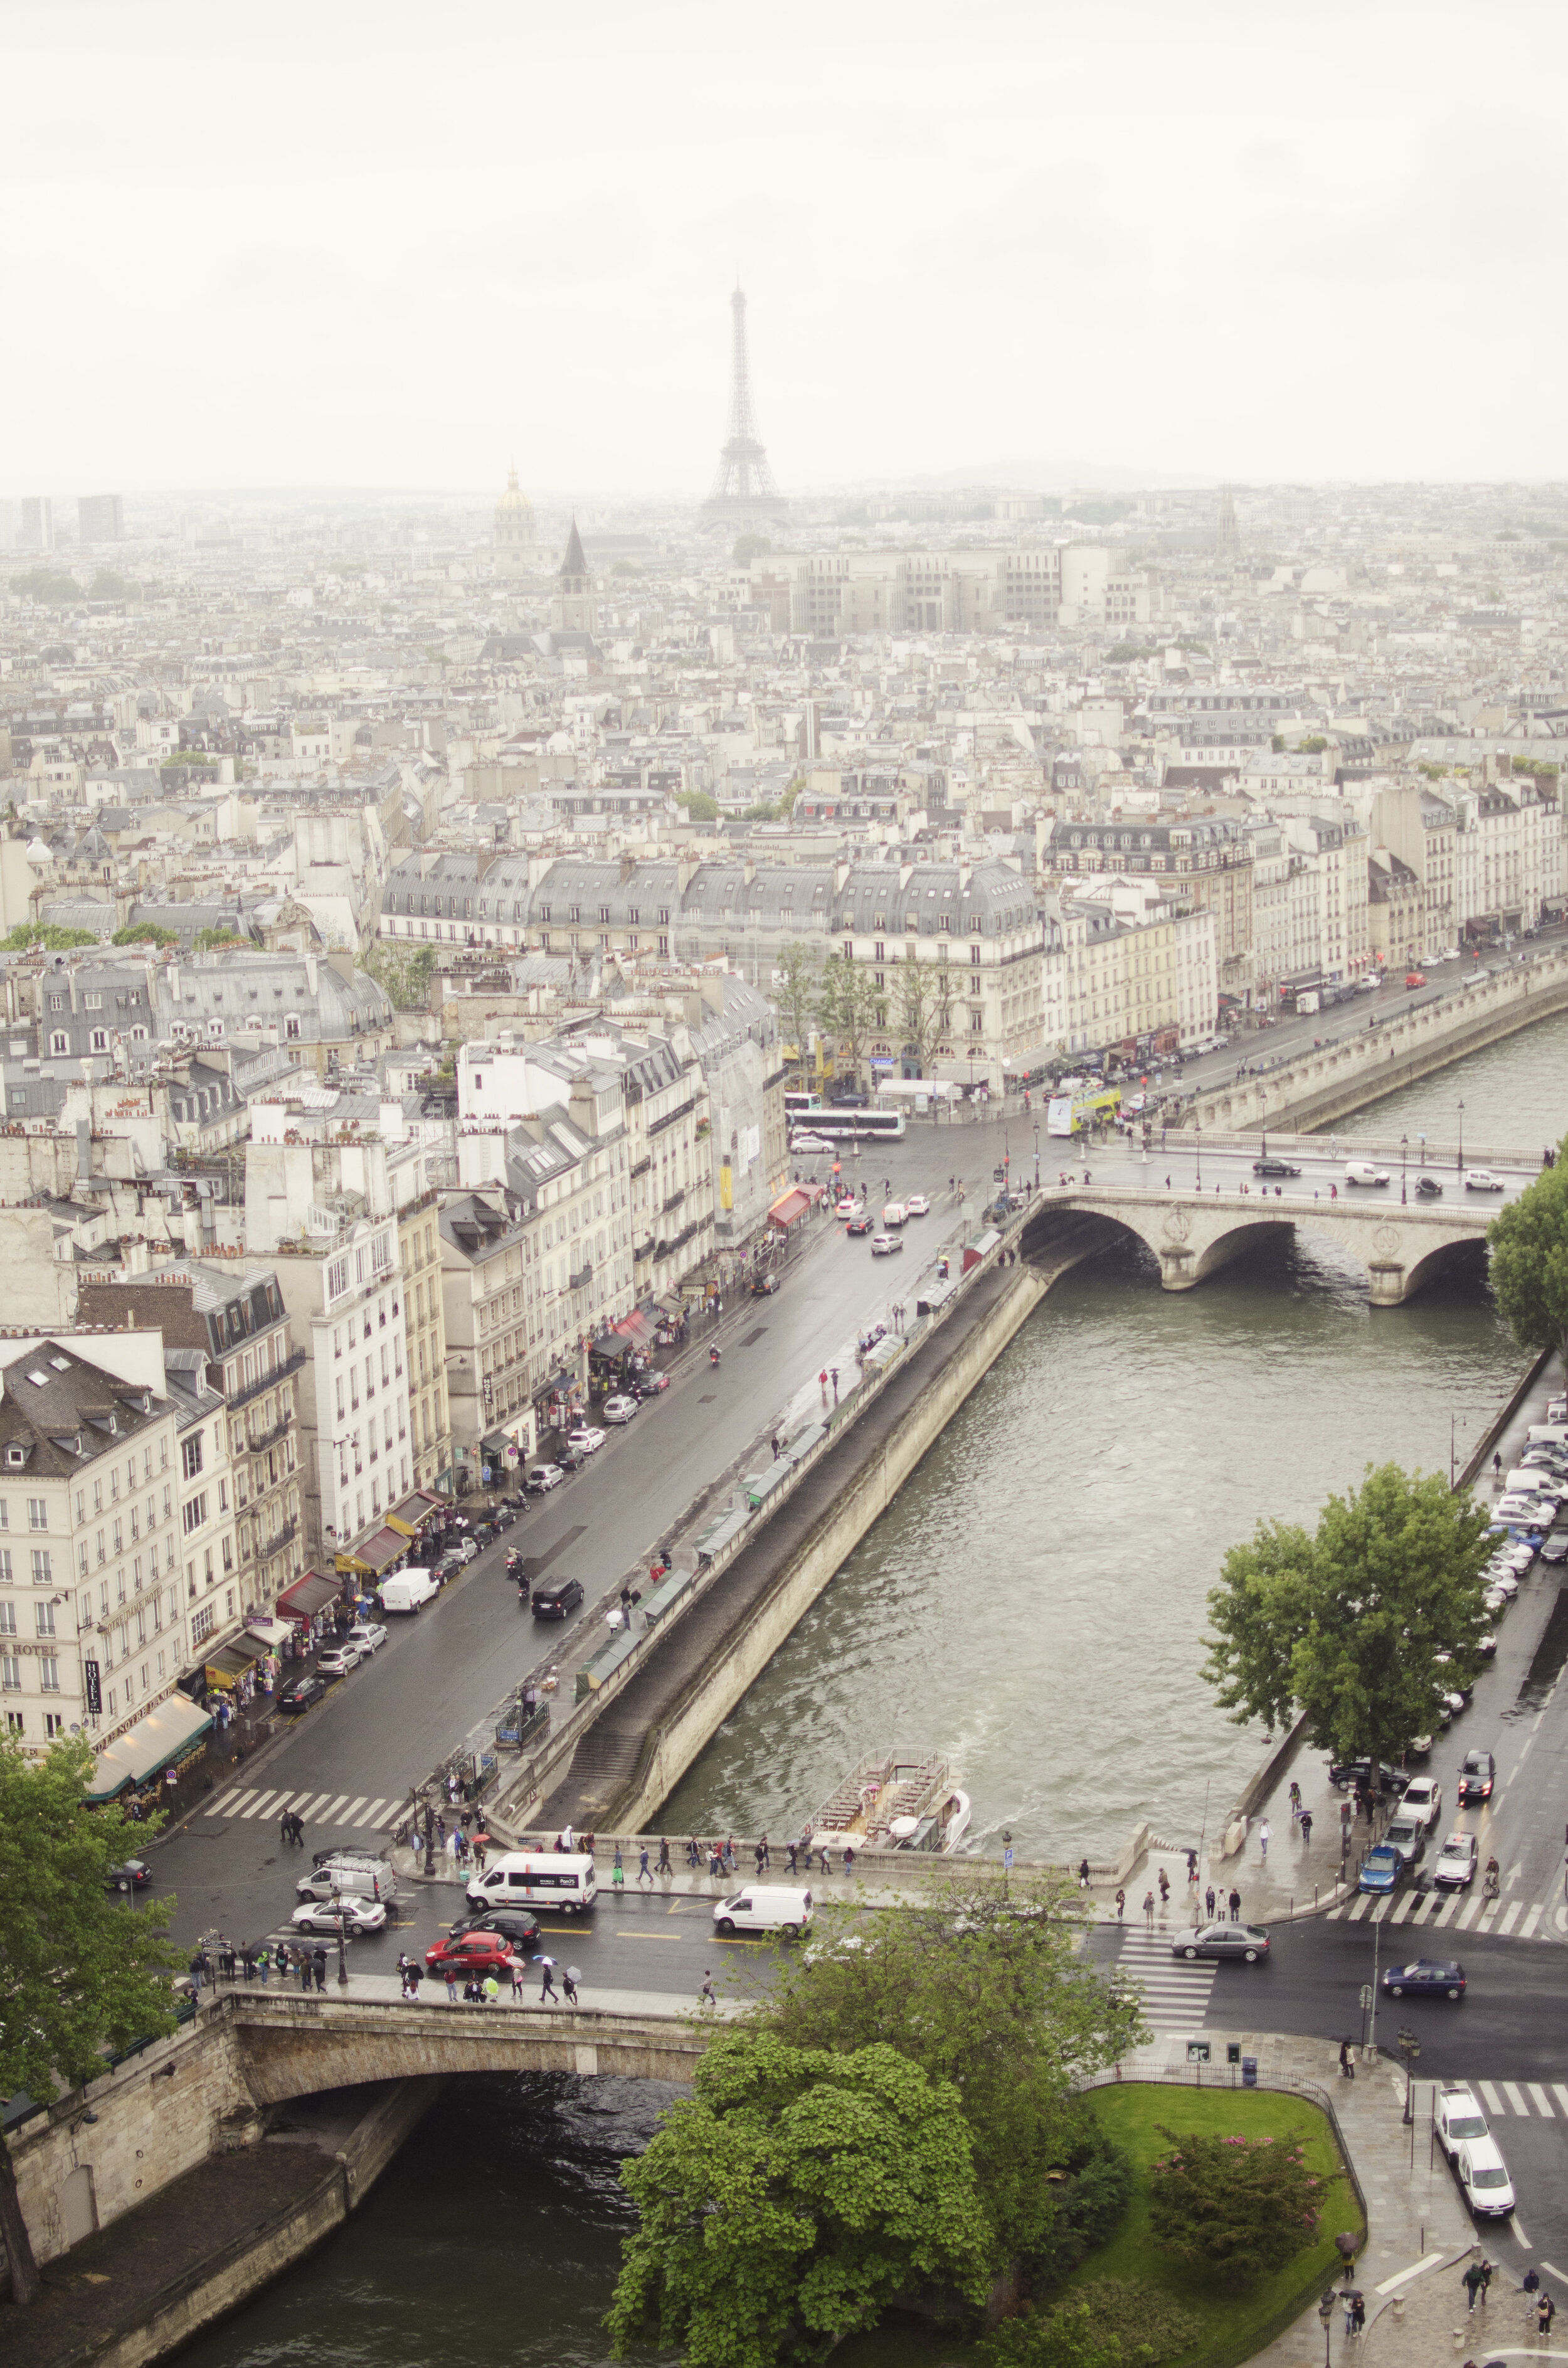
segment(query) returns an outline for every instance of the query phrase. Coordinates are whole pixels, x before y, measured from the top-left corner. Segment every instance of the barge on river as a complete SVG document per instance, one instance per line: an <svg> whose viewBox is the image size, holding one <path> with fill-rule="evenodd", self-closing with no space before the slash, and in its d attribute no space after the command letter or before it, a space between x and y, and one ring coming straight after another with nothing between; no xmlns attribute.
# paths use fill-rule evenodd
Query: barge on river
<svg viewBox="0 0 1568 2368"><path fill-rule="evenodd" d="M956 1849L971 1821L971 1803L946 1759L934 1753L893 1751L864 1759L830 1796L812 1823L818 1840L829 1834L856 1849L892 1849L945 1854Z"/></svg>

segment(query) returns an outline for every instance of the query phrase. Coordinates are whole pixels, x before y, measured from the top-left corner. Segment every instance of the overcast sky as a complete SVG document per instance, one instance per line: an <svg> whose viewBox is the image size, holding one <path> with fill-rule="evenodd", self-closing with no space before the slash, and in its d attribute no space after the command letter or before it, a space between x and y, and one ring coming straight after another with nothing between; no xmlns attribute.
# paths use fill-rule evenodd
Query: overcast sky
<svg viewBox="0 0 1568 2368"><path fill-rule="evenodd" d="M354 0L0 0L7 360L0 381L0 492L336 484L494 488L515 455L525 485L587 494L704 492L726 424L730 289L738 265L748 294L758 425L785 491L1034 459L1244 480L1568 476L1562 256L1568 11L1552 5L1222 5L804 0L769 8L607 0L573 9Z"/></svg>

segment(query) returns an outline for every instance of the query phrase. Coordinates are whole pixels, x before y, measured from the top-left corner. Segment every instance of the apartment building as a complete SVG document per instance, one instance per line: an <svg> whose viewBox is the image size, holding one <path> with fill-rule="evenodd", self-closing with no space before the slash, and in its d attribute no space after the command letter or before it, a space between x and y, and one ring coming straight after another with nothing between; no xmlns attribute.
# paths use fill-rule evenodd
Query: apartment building
<svg viewBox="0 0 1568 2368"><path fill-rule="evenodd" d="M403 1279L410 1429L415 1487L426 1490L449 1485L452 1460L448 1395L447 1354L437 1192L429 1188L397 1201L399 1265ZM403 1172L402 1165L393 1162L394 1187Z"/></svg>
<svg viewBox="0 0 1568 2368"><path fill-rule="evenodd" d="M1380 786L1370 803L1370 829L1383 848L1415 875L1420 887L1422 909L1416 960L1430 960L1458 945L1461 929L1457 847L1460 815L1457 804L1424 780L1401 780Z"/></svg>
<svg viewBox="0 0 1568 2368"><path fill-rule="evenodd" d="M1165 883L1167 898L1212 912L1220 990L1242 997L1249 992L1253 980L1255 939L1253 844L1245 826L1232 818L1187 815L1173 819L1123 815L1096 822L1079 817L1052 822L1040 853L1042 873L1057 880L1114 872L1135 876L1146 874Z"/></svg>
<svg viewBox="0 0 1568 2368"><path fill-rule="evenodd" d="M1369 853L1368 934L1369 963L1380 970L1407 966L1421 961L1424 951L1426 918L1423 883L1415 871L1384 847Z"/></svg>
<svg viewBox="0 0 1568 2368"><path fill-rule="evenodd" d="M1061 1032L1046 1040L1051 1050L1074 1053L1114 1046L1134 1047L1154 1055L1190 1046L1213 1034L1218 1010L1218 972L1214 915L1206 907L1186 910L1147 880L1106 874L1064 882L1052 899L1060 945L1047 953L1048 1001Z"/></svg>

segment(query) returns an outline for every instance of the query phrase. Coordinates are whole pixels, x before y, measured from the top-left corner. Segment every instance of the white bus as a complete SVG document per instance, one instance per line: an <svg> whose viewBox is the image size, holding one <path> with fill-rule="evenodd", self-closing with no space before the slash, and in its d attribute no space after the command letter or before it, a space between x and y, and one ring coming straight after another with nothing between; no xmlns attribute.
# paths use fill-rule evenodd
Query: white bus
<svg viewBox="0 0 1568 2368"><path fill-rule="evenodd" d="M556 1910L568 1915L585 1912L593 1907L597 1895L595 1862L590 1855L551 1852L528 1853L506 1853L469 1878L466 1894L472 1905L480 1909L517 1904Z"/></svg>

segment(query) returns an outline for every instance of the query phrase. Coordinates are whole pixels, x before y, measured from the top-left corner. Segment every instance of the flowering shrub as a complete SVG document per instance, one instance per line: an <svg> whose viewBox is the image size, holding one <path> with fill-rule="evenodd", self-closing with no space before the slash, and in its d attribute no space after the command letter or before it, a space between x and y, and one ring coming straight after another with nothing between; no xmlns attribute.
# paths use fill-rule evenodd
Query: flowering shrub
<svg viewBox="0 0 1568 2368"><path fill-rule="evenodd" d="M1150 2224L1160 2249L1181 2260L1212 2271L1224 2287L1239 2292L1290 2260L1315 2237L1321 2216L1324 2181L1307 2169L1302 2134L1292 2131L1278 2138L1180 2135L1160 2126L1168 2151L1151 2167Z"/></svg>

